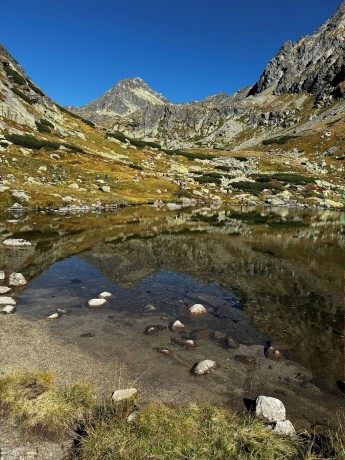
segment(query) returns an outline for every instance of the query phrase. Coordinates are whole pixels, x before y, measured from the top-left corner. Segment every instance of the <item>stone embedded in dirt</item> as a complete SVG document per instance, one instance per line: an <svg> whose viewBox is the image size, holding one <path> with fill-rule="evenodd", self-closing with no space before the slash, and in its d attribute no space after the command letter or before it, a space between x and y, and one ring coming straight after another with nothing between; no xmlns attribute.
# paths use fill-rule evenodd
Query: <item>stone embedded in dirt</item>
<svg viewBox="0 0 345 460"><path fill-rule="evenodd" d="M5 307L0 310L0 313L5 314L13 314L16 310L16 308L12 305L6 305Z"/></svg>
<svg viewBox="0 0 345 460"><path fill-rule="evenodd" d="M265 348L264 354L267 359L275 360L279 360L284 359L284 357L281 351L276 348L272 346L271 346L266 349Z"/></svg>
<svg viewBox="0 0 345 460"><path fill-rule="evenodd" d="M129 423L136 419L139 414L139 411L134 411L130 413L127 418L127 422Z"/></svg>
<svg viewBox="0 0 345 460"><path fill-rule="evenodd" d="M194 367L193 372L198 375L206 374L217 368L218 366L216 362L211 360L205 360L201 361Z"/></svg>
<svg viewBox="0 0 345 460"><path fill-rule="evenodd" d="M0 305L16 305L16 302L13 298L4 296L2 297L0 297Z"/></svg>
<svg viewBox="0 0 345 460"><path fill-rule="evenodd" d="M0 294L5 294L11 291L11 288L6 286L0 286Z"/></svg>
<svg viewBox="0 0 345 460"><path fill-rule="evenodd" d="M222 340L226 338L226 334L224 332L220 331L213 331L212 335L213 339L218 340Z"/></svg>
<svg viewBox="0 0 345 460"><path fill-rule="evenodd" d="M212 330L208 329L194 329L196 330L192 330L189 335L191 339L199 338L208 337L212 334Z"/></svg>
<svg viewBox="0 0 345 460"><path fill-rule="evenodd" d="M28 241L24 239L7 239L3 241L3 245L7 247L21 247L19 248L30 247L31 245L32 244Z"/></svg>
<svg viewBox="0 0 345 460"><path fill-rule="evenodd" d="M235 349L239 348L239 343L234 339L230 337L227 337L226 340L226 344L229 349Z"/></svg>
<svg viewBox="0 0 345 460"><path fill-rule="evenodd" d="M235 355L235 360L241 363L249 365L253 365L256 364L256 357L252 356L239 355Z"/></svg>
<svg viewBox="0 0 345 460"><path fill-rule="evenodd" d="M57 319L59 318L59 314L58 313L54 313L49 316L45 318L47 319Z"/></svg>
<svg viewBox="0 0 345 460"><path fill-rule="evenodd" d="M279 434L288 435L292 436L296 434L296 432L292 423L288 420L284 420L280 421L277 421L277 422L273 430L275 432Z"/></svg>
<svg viewBox="0 0 345 460"><path fill-rule="evenodd" d="M147 313L148 312L155 311L156 309L156 307L151 304L148 304L143 307L143 312Z"/></svg>
<svg viewBox="0 0 345 460"><path fill-rule="evenodd" d="M151 325L147 326L144 332L144 333L148 335L152 335L157 333L167 328L166 326L158 325Z"/></svg>
<svg viewBox="0 0 345 460"><path fill-rule="evenodd" d="M130 388L130 389L117 390L113 392L112 396L112 400L116 402L125 401L125 400L134 399L138 396L138 390L134 388Z"/></svg>
<svg viewBox="0 0 345 460"><path fill-rule="evenodd" d="M170 350L167 350L169 349L158 347L160 348L155 349L160 353L165 355L169 355L170 354Z"/></svg>
<svg viewBox="0 0 345 460"><path fill-rule="evenodd" d="M171 341L172 343L176 343L175 344L185 348L195 348L197 345L195 341L191 339L184 339L172 338Z"/></svg>
<svg viewBox="0 0 345 460"><path fill-rule="evenodd" d="M0 270L0 280L4 280L5 278L5 272L2 270Z"/></svg>
<svg viewBox="0 0 345 460"><path fill-rule="evenodd" d="M170 330L173 332L175 332L180 331L185 329L185 326L178 320L177 320L170 326Z"/></svg>
<svg viewBox="0 0 345 460"><path fill-rule="evenodd" d="M195 304L189 308L189 312L191 316L198 316L206 314L207 312L206 308L203 305L199 304Z"/></svg>
<svg viewBox="0 0 345 460"><path fill-rule="evenodd" d="M9 285L12 286L23 286L27 284L27 282L24 276L20 273L11 273L9 277Z"/></svg>
<svg viewBox="0 0 345 460"><path fill-rule="evenodd" d="M284 404L278 399L270 397L264 396L259 396L256 400L256 416L264 418L267 422L273 422L284 421L286 418L286 410Z"/></svg>
<svg viewBox="0 0 345 460"><path fill-rule="evenodd" d="M99 298L97 299L92 299L88 301L88 306L91 308L98 308L103 306L108 302L106 301L108 300Z"/></svg>
<svg viewBox="0 0 345 460"><path fill-rule="evenodd" d="M97 296L101 299L111 299L109 298L113 295L109 292L103 291L105 292L102 292Z"/></svg>

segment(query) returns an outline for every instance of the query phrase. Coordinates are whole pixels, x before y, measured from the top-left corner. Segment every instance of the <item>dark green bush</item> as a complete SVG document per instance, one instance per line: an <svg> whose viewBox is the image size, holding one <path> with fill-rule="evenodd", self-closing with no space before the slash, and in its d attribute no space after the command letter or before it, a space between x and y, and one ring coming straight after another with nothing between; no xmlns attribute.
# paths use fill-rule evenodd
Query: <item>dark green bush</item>
<svg viewBox="0 0 345 460"><path fill-rule="evenodd" d="M32 102L31 98L18 89L14 87L12 88L12 92L19 96L21 98L28 103L31 104Z"/></svg>
<svg viewBox="0 0 345 460"><path fill-rule="evenodd" d="M26 82L25 78L20 75L17 71L13 69L9 66L8 65L4 65L3 67L6 73L9 77L12 77L14 82L20 85L24 85Z"/></svg>
<svg viewBox="0 0 345 460"><path fill-rule="evenodd" d="M41 96L45 96L45 95L39 88L29 81L27 81L28 86L37 94Z"/></svg>
<svg viewBox="0 0 345 460"><path fill-rule="evenodd" d="M70 150L75 152L84 154L86 153L81 147L73 145L74 144L62 143L62 145Z"/></svg>
<svg viewBox="0 0 345 460"><path fill-rule="evenodd" d="M45 125L53 129L54 129L54 125L49 121L41 118L40 121L39 119L40 124Z"/></svg>
<svg viewBox="0 0 345 460"><path fill-rule="evenodd" d="M230 171L234 168L228 167L230 166L218 165L220 166L215 166L215 169L218 169L224 171Z"/></svg>
<svg viewBox="0 0 345 460"><path fill-rule="evenodd" d="M244 162L248 161L248 158L244 156L235 156L234 158L239 161Z"/></svg>
<svg viewBox="0 0 345 460"><path fill-rule="evenodd" d="M254 182L240 181L241 182L236 182L231 184L231 187L237 190L242 190L243 192L247 192L256 195L266 189L269 189L273 191L280 190L284 189L283 188L280 184L275 184L271 182L267 183Z"/></svg>
<svg viewBox="0 0 345 460"><path fill-rule="evenodd" d="M299 137L297 136L289 135L285 135L287 136L283 136L274 138L267 139L263 141L262 142L263 145L280 144L284 144L290 139L294 139Z"/></svg>
<svg viewBox="0 0 345 460"><path fill-rule="evenodd" d="M272 175L272 179L273 178L279 181L286 182L293 184L297 184L315 183L315 179L314 178L292 173L276 173Z"/></svg>
<svg viewBox="0 0 345 460"><path fill-rule="evenodd" d="M111 137L116 139L122 142L126 142L127 138L129 140L124 134L117 131L113 131L115 132L107 133L107 137Z"/></svg>
<svg viewBox="0 0 345 460"><path fill-rule="evenodd" d="M51 133L51 129L50 127L46 125L36 121L35 123L39 132L46 133Z"/></svg>
<svg viewBox="0 0 345 460"><path fill-rule="evenodd" d="M133 169L139 170L143 170L143 167L137 164L136 164L130 163L132 164L128 164L128 168L129 167Z"/></svg>
<svg viewBox="0 0 345 460"><path fill-rule="evenodd" d="M59 148L61 144L56 142L49 141L38 139L34 137L29 135L8 134L4 137L14 144L19 145L26 148L34 149L38 150L42 148L48 150L55 150Z"/></svg>
<svg viewBox="0 0 345 460"><path fill-rule="evenodd" d="M193 161L193 160L197 159L206 160L211 160L214 158L213 155L208 154L196 153L187 152L179 150L163 149L161 149L163 152L169 155L178 155L183 156L188 159Z"/></svg>
<svg viewBox="0 0 345 460"><path fill-rule="evenodd" d="M204 176L196 177L194 180L201 184L206 183L212 183L219 184L221 183L221 179L220 178L208 175L202 175Z"/></svg>

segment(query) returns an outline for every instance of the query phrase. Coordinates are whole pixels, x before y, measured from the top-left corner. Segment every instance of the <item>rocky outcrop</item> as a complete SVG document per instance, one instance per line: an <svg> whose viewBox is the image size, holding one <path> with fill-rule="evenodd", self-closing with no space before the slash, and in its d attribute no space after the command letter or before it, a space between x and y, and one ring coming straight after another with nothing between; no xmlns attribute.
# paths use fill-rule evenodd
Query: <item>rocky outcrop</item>
<svg viewBox="0 0 345 460"><path fill-rule="evenodd" d="M180 104L170 104L166 99L154 92L140 79L130 79L122 81L98 99L78 109L70 108L93 121L108 121L112 128L134 138L155 141L168 148L208 147L213 148L246 148L285 128L293 127L303 121L308 122L310 114L304 114L302 108L304 103L316 98L315 107L319 108L330 103L341 96L340 84L343 80L342 54L343 18L341 5L336 13L312 35L303 37L295 45L290 41L285 42L277 54L268 64L258 82L252 87L244 88L229 96L224 92L208 97L204 101ZM289 100L278 97L292 92L295 96ZM248 128L259 129L248 133Z"/></svg>
<svg viewBox="0 0 345 460"><path fill-rule="evenodd" d="M295 93L307 92L316 95L318 102L327 100L330 96L337 97L341 96L340 84L344 79L343 48L344 8L342 3L335 14L327 21L312 35L302 37L294 44L290 41L285 42L275 57L269 62L259 80L249 91L249 95L257 95L269 88L273 89L274 94Z"/></svg>

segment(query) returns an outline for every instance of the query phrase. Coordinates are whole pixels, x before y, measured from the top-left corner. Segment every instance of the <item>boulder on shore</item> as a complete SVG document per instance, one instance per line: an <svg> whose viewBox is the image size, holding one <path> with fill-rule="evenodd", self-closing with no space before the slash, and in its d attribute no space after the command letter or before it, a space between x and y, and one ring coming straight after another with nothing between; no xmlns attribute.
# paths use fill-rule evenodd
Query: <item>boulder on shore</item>
<svg viewBox="0 0 345 460"><path fill-rule="evenodd" d="M263 396L259 396L256 400L256 416L264 418L267 422L273 422L284 421L286 418L286 410L284 405L279 399L271 397Z"/></svg>

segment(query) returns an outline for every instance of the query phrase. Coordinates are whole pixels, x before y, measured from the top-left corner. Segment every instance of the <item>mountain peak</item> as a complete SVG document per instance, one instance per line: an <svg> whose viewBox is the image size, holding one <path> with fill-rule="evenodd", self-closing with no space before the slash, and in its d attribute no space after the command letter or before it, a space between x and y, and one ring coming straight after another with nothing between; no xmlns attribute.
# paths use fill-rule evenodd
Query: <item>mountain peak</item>
<svg viewBox="0 0 345 460"><path fill-rule="evenodd" d="M335 13L311 35L302 36L296 43L286 41L275 56L267 65L260 78L250 90L249 95L256 95L269 88L276 94L309 92L316 95L318 100L331 95L336 97L340 95L339 83L343 80L343 21L344 16L343 5L340 5Z"/></svg>
<svg viewBox="0 0 345 460"><path fill-rule="evenodd" d="M138 110L143 109L148 106L169 104L169 100L160 94L154 91L144 80L139 77L132 78L127 78L119 81L114 86L101 96L95 100L79 108L80 113L94 112L97 115L128 115Z"/></svg>

